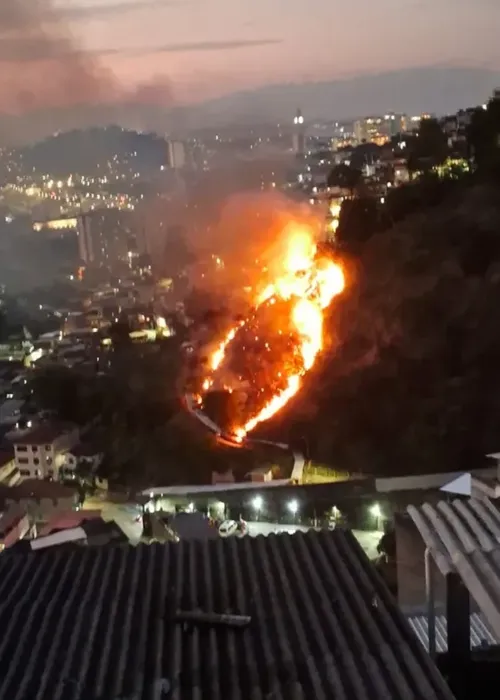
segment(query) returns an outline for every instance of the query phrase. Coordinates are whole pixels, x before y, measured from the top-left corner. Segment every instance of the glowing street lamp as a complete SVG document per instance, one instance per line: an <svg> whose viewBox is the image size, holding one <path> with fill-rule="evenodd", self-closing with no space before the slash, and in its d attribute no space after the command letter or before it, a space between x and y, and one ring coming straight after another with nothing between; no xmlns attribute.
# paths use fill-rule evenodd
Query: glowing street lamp
<svg viewBox="0 0 500 700"><path fill-rule="evenodd" d="M377 531L379 528L380 530L380 520L382 516L382 511L379 504L377 503L376 503L371 506L370 511L371 515L374 517Z"/></svg>
<svg viewBox="0 0 500 700"><path fill-rule="evenodd" d="M261 496L255 496L252 502L252 506L254 510L258 513L262 508L263 504L263 500Z"/></svg>
<svg viewBox="0 0 500 700"><path fill-rule="evenodd" d="M297 501L298 500L291 500L288 504L288 509L292 515L296 515L299 509L299 505Z"/></svg>

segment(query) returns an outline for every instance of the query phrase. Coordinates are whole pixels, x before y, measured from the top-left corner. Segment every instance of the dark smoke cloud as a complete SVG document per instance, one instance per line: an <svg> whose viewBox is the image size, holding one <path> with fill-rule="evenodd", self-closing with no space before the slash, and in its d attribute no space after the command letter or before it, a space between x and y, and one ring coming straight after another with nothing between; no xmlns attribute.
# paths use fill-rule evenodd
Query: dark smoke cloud
<svg viewBox="0 0 500 700"><path fill-rule="evenodd" d="M111 71L103 66L98 55L84 52L70 31L62 13L48 0L4 0L0 5L0 104L3 112L0 116L0 143L19 138L32 123L36 123L39 132L41 124L52 131L81 123L99 114L101 121L114 121L119 107L154 97L154 104L167 107L173 104L172 89L163 76L159 82L160 88L153 85L141 86L137 92L126 93ZM17 116L26 117L18 122Z"/></svg>

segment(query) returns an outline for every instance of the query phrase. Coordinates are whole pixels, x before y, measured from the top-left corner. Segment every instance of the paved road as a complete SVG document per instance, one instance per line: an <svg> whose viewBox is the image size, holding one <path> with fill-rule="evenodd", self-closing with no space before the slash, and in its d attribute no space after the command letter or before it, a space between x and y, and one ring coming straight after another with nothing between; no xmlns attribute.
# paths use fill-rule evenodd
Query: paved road
<svg viewBox="0 0 500 700"><path fill-rule="evenodd" d="M138 543L142 535L143 528L142 519L136 519L141 512L140 507L116 504L99 498L88 498L82 508L89 509L101 509L103 519L107 521L115 520L132 543ZM305 532L312 528L306 526L268 522L247 521L249 528L249 535L253 537L260 535L266 536L272 533L293 533L299 531ZM379 531L365 531L353 530L354 534L370 559L377 557L377 545L383 533Z"/></svg>
<svg viewBox="0 0 500 700"><path fill-rule="evenodd" d="M287 533L292 534L295 532L299 531L306 532L311 528L299 525L280 524L264 522L248 522L250 536L267 535L274 533Z"/></svg>

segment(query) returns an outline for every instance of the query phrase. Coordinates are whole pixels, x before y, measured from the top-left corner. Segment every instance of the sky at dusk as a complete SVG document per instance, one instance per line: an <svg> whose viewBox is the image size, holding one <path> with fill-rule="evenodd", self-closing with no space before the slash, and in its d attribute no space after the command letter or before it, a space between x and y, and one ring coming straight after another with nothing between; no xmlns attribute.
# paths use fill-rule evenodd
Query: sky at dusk
<svg viewBox="0 0 500 700"><path fill-rule="evenodd" d="M329 79L427 65L477 66L500 69L500 46L497 39L500 22L500 0L361 0L190 0L58 0L73 30L86 49L101 54L101 58L127 86L160 78L171 80L175 101L197 101L234 91L274 83Z"/></svg>
<svg viewBox="0 0 500 700"><path fill-rule="evenodd" d="M113 123L160 131L189 129L210 119L223 123L282 118L301 106L311 118L344 118L385 111L446 111L483 102L500 83L500 47L497 36L500 25L500 0L296 0L0 0L0 145L78 126Z"/></svg>

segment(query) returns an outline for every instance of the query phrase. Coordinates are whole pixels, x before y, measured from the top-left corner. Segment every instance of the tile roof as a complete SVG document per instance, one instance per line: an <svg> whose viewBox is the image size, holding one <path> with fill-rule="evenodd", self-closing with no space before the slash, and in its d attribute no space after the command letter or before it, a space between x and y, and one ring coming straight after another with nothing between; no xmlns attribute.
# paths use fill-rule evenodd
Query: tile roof
<svg viewBox="0 0 500 700"><path fill-rule="evenodd" d="M50 534L55 531L72 528L82 525L85 521L93 519L102 519L102 511L98 510L82 509L84 510L75 511L71 510L59 512L47 522L45 526L38 531L38 536L44 536Z"/></svg>
<svg viewBox="0 0 500 700"><path fill-rule="evenodd" d="M397 608L394 601L350 532L337 531L250 538L104 548L85 547L77 550L13 556L6 552L0 558L0 669L0 700L110 700L116 698L202 700L384 700L452 700L452 695L427 654Z"/></svg>
<svg viewBox="0 0 500 700"><path fill-rule="evenodd" d="M451 502L440 501L436 506L426 503L419 507L409 506L407 510L418 529L426 546L429 547L435 562L443 575L453 572L458 573L497 637L500 638L500 513L490 500L458 499Z"/></svg>
<svg viewBox="0 0 500 700"><path fill-rule="evenodd" d="M500 645L500 638L493 633L482 615L478 613L472 613L470 616L470 640L472 649ZM414 615L407 618L410 625L413 630L426 650L429 650L429 635L427 615ZM446 652L448 648L447 629L447 620L445 615L436 615L435 621L436 629L436 651L440 653Z"/></svg>

